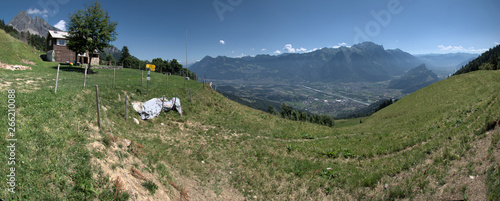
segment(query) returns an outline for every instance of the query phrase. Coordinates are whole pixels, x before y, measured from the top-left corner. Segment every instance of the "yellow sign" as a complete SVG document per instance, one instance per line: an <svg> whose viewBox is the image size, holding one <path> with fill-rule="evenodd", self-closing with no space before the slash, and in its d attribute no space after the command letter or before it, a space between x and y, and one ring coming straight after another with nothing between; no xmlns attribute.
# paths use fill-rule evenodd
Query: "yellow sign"
<svg viewBox="0 0 500 201"><path fill-rule="evenodd" d="M146 64L146 68L152 70L150 71L155 71L156 66L151 64Z"/></svg>

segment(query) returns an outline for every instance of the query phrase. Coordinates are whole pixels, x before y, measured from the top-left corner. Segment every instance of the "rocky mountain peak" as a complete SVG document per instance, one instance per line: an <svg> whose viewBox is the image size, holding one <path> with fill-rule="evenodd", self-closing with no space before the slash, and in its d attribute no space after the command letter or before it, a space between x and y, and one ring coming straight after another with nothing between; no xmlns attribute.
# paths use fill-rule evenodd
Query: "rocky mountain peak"
<svg viewBox="0 0 500 201"><path fill-rule="evenodd" d="M41 36L46 37L47 34L49 30L56 30L60 31L60 30L54 27L49 24L42 18L38 17L32 18L28 13L23 10L22 10L7 24L10 26L21 32L29 32L32 34L40 35Z"/></svg>

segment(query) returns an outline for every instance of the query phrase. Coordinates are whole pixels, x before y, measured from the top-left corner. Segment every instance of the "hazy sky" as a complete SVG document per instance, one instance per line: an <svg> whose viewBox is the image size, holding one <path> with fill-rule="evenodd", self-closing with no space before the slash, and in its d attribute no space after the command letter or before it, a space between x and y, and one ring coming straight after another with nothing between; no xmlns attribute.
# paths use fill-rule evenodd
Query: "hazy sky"
<svg viewBox="0 0 500 201"><path fill-rule="evenodd" d="M348 46L367 40L383 45L387 49L399 48L413 54L461 52L480 53L500 42L500 1L496 0L309 0L143 0L101 0L103 8L109 11L112 20L118 21L118 39L112 44L120 49L124 46L128 46L132 54L143 60L157 58L169 59L176 58L185 64L185 34L187 29L188 55L190 64L208 55L213 56L223 55L233 57L263 54L275 54L289 52L305 52L319 48L343 45ZM0 1L0 18L8 22L22 9L34 16L40 16L47 20L49 24L61 26L75 10L82 9L87 1L75 0L24 0L20 1Z"/></svg>

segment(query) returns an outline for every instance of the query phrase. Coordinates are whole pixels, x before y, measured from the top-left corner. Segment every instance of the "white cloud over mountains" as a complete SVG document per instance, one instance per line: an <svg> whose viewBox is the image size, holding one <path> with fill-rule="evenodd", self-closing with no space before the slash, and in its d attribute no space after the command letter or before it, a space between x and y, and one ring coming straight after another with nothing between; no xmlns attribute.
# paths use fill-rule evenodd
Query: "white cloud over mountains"
<svg viewBox="0 0 500 201"><path fill-rule="evenodd" d="M66 31L66 21L62 20L61 20L56 24L53 26L63 31Z"/></svg>
<svg viewBox="0 0 500 201"><path fill-rule="evenodd" d="M48 16L48 11L45 9L42 11L37 8L33 9L31 8L26 11L29 15L38 15L44 17L42 18L47 18Z"/></svg>
<svg viewBox="0 0 500 201"><path fill-rule="evenodd" d="M292 53L307 52L307 49L306 49L302 47L297 49L293 48L292 44L286 44L283 49L285 51L283 52Z"/></svg>
<svg viewBox="0 0 500 201"><path fill-rule="evenodd" d="M282 49L286 52L291 53L295 53L295 48L293 48L291 44L286 44L284 48Z"/></svg>
<svg viewBox="0 0 500 201"><path fill-rule="evenodd" d="M338 48L344 46L349 47L351 46L347 46L347 43L343 42L341 43L337 43L339 44L331 47L334 48Z"/></svg>
<svg viewBox="0 0 500 201"><path fill-rule="evenodd" d="M220 40L219 43L223 45L225 44L225 41L224 40Z"/></svg>
<svg viewBox="0 0 500 201"><path fill-rule="evenodd" d="M482 53L488 50L489 49L477 49L473 47L465 48L462 46L461 45L457 46L447 45L448 46L443 45L439 45L436 47L438 47L440 51L453 52L457 52L474 53Z"/></svg>

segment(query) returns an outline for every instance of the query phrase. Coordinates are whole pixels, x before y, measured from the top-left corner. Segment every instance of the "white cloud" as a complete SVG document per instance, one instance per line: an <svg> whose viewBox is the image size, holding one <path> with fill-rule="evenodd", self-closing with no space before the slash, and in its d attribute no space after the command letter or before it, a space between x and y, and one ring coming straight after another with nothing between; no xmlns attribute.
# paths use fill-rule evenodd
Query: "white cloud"
<svg viewBox="0 0 500 201"><path fill-rule="evenodd" d="M286 52L291 53L295 53L296 49L295 51L295 47L294 49L291 44L286 44L284 48L282 49Z"/></svg>
<svg viewBox="0 0 500 201"><path fill-rule="evenodd" d="M48 17L48 11L45 9L42 11L36 8L34 9L31 8L26 11L26 12L31 15L39 15L45 18Z"/></svg>
<svg viewBox="0 0 500 201"><path fill-rule="evenodd" d="M265 48L261 49L261 51L268 51L266 50L268 49Z"/></svg>
<svg viewBox="0 0 500 201"><path fill-rule="evenodd" d="M499 45L500 43L496 42L494 42L495 45Z"/></svg>
<svg viewBox="0 0 500 201"><path fill-rule="evenodd" d="M62 20L61 20L56 24L53 26L63 31L66 31L66 21Z"/></svg>
<svg viewBox="0 0 500 201"><path fill-rule="evenodd" d="M277 50L273 53L276 54L281 54L281 51Z"/></svg>
<svg viewBox="0 0 500 201"><path fill-rule="evenodd" d="M308 50L302 47L298 49L295 50L298 52L305 52Z"/></svg>
<svg viewBox="0 0 500 201"><path fill-rule="evenodd" d="M250 49L253 51L256 49L254 48Z"/></svg>
<svg viewBox="0 0 500 201"><path fill-rule="evenodd" d="M449 45L447 46L441 45L436 46L442 51L465 51L465 48L462 46L453 46Z"/></svg>
<svg viewBox="0 0 500 201"><path fill-rule="evenodd" d="M314 48L314 49L306 51L306 53L313 52L319 49L320 48Z"/></svg>
<svg viewBox="0 0 500 201"><path fill-rule="evenodd" d="M225 44L225 41L224 40L220 40L219 43L223 45Z"/></svg>
<svg viewBox="0 0 500 201"><path fill-rule="evenodd" d="M344 46L349 47L351 46L347 46L347 43L343 42L341 43L337 43L339 44L331 47L334 48L338 48Z"/></svg>
<svg viewBox="0 0 500 201"><path fill-rule="evenodd" d="M447 45L449 46L441 45L436 46L438 47L440 51L453 52L458 52L475 53L482 53L488 50L489 49L477 49L474 47L465 48L462 46L457 46Z"/></svg>

